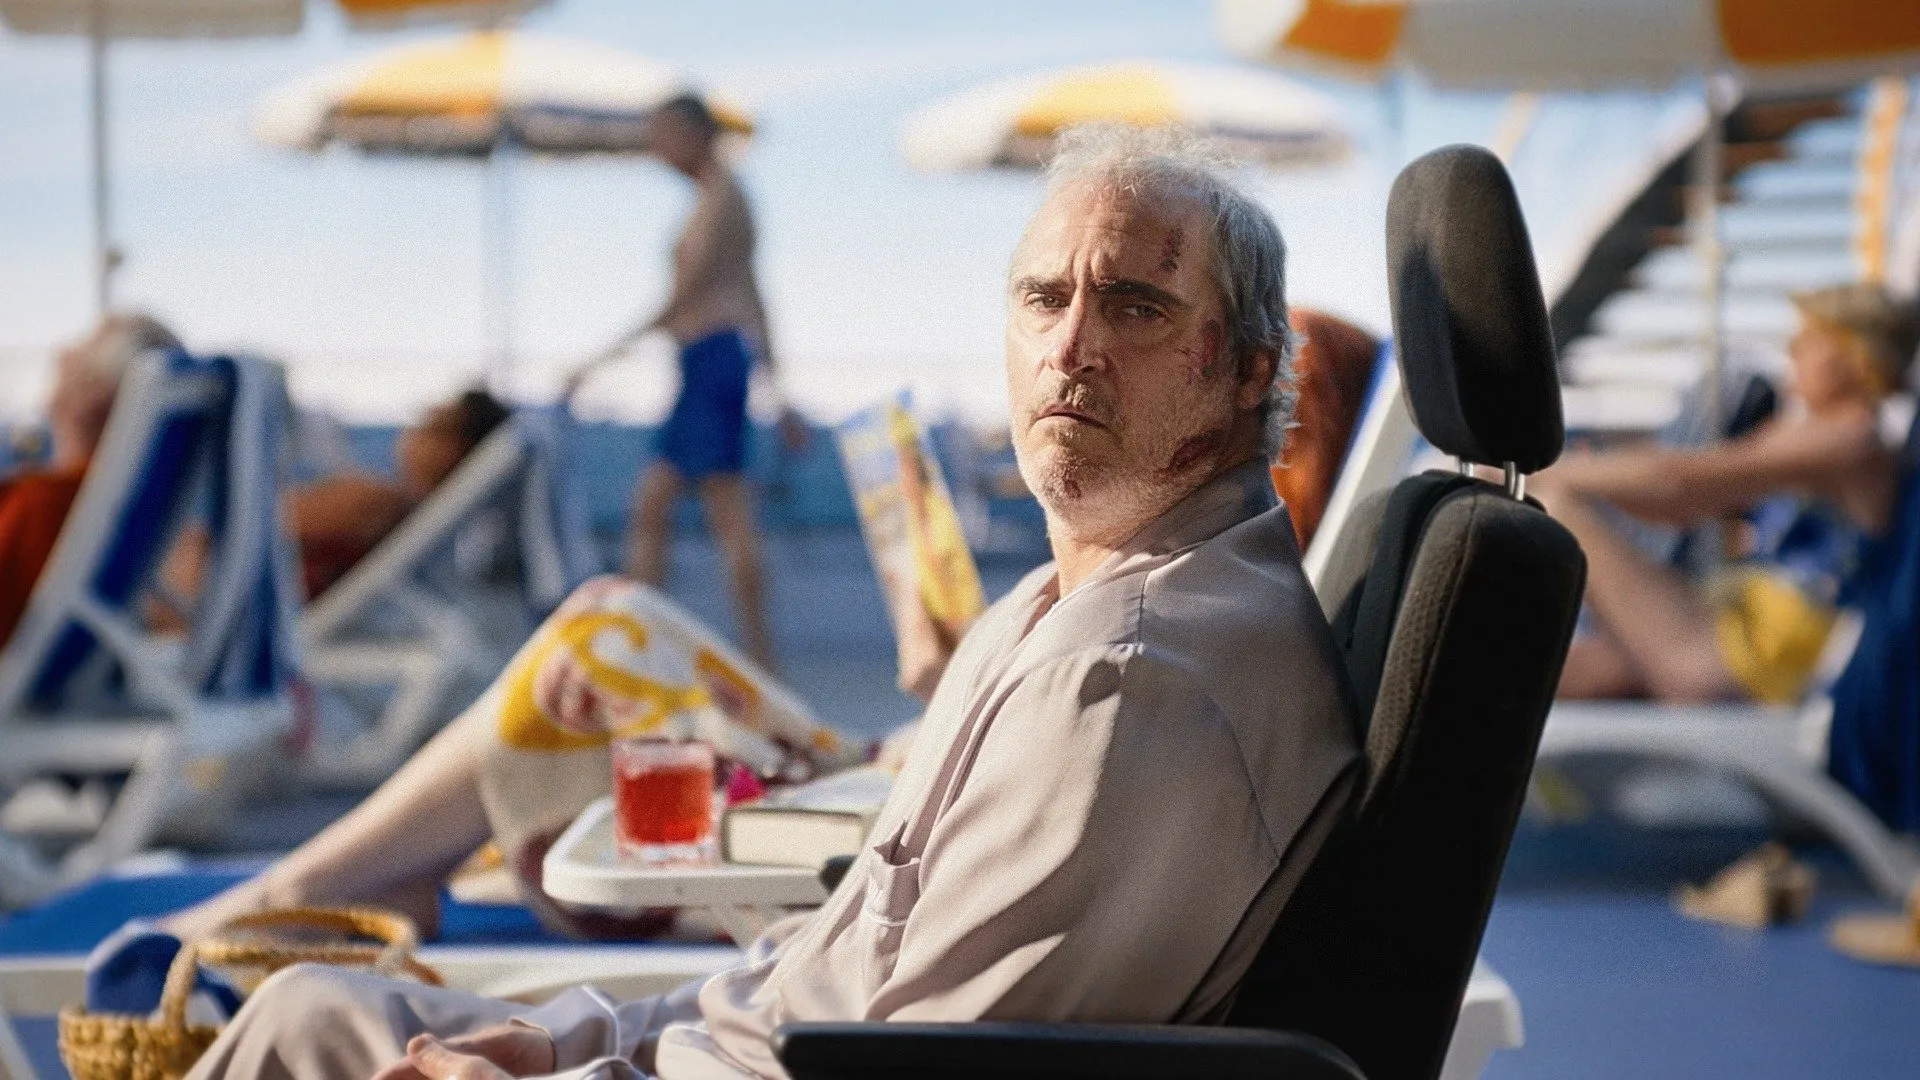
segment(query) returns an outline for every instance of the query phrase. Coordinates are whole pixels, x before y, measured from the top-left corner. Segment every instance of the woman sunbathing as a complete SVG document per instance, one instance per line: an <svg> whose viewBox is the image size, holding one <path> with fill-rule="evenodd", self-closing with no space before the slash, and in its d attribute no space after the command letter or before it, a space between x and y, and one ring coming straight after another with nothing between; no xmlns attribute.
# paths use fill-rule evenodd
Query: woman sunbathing
<svg viewBox="0 0 1920 1080"><path fill-rule="evenodd" d="M286 522L299 558L305 599L316 598L353 568L441 484L481 441L512 414L485 390L470 389L450 401L430 408L419 421L401 430L395 443L396 476L390 479L369 471L345 470L286 488L281 496ZM166 603L153 612L151 620L158 629L184 631L192 599L198 595L208 553L209 535L202 524L184 530L160 572Z"/></svg>
<svg viewBox="0 0 1920 1080"><path fill-rule="evenodd" d="M1746 565L1727 567L1703 586L1648 558L1615 531L1599 508L1603 505L1647 521L1678 526L1727 519L1780 495L1798 496L1824 507L1871 541L1889 531L1902 474L1900 458L1881 439L1878 410L1887 396L1904 385L1920 336L1920 314L1877 287L1854 284L1794 296L1802 324L1790 342L1790 400L1781 417L1724 444L1696 450L1633 449L1610 453L1572 454L1530 482L1531 491L1578 539L1588 559L1587 630L1573 642L1558 690L1562 698L1647 697L1674 704L1744 698L1767 702L1791 702L1803 694L1833 622L1833 596L1775 569Z"/></svg>
<svg viewBox="0 0 1920 1080"><path fill-rule="evenodd" d="M314 598L345 574L442 483L475 447L511 414L508 409L482 389L469 389L448 402L430 408L419 421L402 430L396 442L396 478L390 479L362 471L342 472L290 488L284 497L288 520L300 554L307 597Z"/></svg>

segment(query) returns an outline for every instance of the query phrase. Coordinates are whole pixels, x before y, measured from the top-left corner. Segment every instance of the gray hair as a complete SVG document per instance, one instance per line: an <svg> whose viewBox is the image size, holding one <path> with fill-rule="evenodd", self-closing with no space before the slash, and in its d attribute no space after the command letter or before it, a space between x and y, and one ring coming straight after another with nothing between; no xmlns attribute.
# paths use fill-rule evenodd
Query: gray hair
<svg viewBox="0 0 1920 1080"><path fill-rule="evenodd" d="M1235 162L1220 144L1176 127L1140 128L1115 124L1092 124L1073 128L1061 134L1047 172L1047 197L1080 183L1093 183L1130 194L1145 193L1194 199L1203 205L1213 222L1213 277L1224 307L1227 344L1238 371L1244 373L1257 353L1271 352L1275 363L1273 380L1260 405L1264 450L1270 460L1279 453L1293 418L1296 400L1294 357L1298 338L1290 326L1285 296L1285 244L1278 228L1266 210L1227 179Z"/></svg>
<svg viewBox="0 0 1920 1080"><path fill-rule="evenodd" d="M159 320L149 315L137 312L112 314L105 318L85 358L87 367L96 375L117 384L133 361L146 351L176 349L182 347L179 339Z"/></svg>

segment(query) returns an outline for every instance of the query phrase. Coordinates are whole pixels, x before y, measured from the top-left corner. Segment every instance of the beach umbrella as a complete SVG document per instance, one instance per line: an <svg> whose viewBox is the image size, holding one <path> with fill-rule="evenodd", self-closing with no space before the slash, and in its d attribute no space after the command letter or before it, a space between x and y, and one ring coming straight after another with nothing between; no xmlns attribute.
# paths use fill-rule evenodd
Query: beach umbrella
<svg viewBox="0 0 1920 1080"><path fill-rule="evenodd" d="M501 158L521 153L560 156L645 153L649 115L659 104L696 89L683 73L663 63L610 47L503 30L488 30L398 47L324 70L269 92L254 112L254 134L268 146L310 153L337 146L371 154L471 158L485 163L487 180L487 313L492 335L496 375L511 365L512 288L509 247L511 199ZM740 107L706 96L707 103L726 132L737 137L751 133L751 121Z"/></svg>
<svg viewBox="0 0 1920 1080"><path fill-rule="evenodd" d="M1663 87L1717 73L1736 75L1751 88L1788 89L1845 85L1920 65L1920 0L1522 0L1217 0L1216 15L1223 40L1233 52L1249 58L1375 80L1400 67L1416 70L1431 83L1446 87L1546 91L1616 89L1626 86Z"/></svg>
<svg viewBox="0 0 1920 1080"><path fill-rule="evenodd" d="M1881 75L1920 70L1920 0L1462 0L1216 0L1217 26L1226 45L1241 56L1293 68L1379 81L1402 69L1415 71L1432 84L1449 88L1563 91L1666 87L1696 80L1704 87L1707 120L1697 155L1693 199L1695 230L1704 273L1706 395L1709 413L1718 407L1724 262L1718 218L1726 80L1761 89L1801 89L1853 84Z"/></svg>
<svg viewBox="0 0 1920 1080"><path fill-rule="evenodd" d="M1104 121L1146 126L1177 125L1214 137L1244 156L1275 165L1327 164L1346 155L1351 143L1337 108L1325 97L1277 74L1238 67L1141 61L1076 67L1017 76L972 88L936 102L909 117L902 134L903 153L914 167L933 172L998 167L1032 168L1046 163L1058 132L1077 124Z"/></svg>
<svg viewBox="0 0 1920 1080"><path fill-rule="evenodd" d="M12 32L29 35L86 36L89 40L90 158L94 244L94 285L96 308L103 315L111 305L111 276L120 258L111 236L110 194L111 190L107 106L107 43L115 39L192 39L284 36L300 31L305 0L0 0L0 22ZM376 28L427 22L493 23L544 4L548 0L334 0L356 28Z"/></svg>

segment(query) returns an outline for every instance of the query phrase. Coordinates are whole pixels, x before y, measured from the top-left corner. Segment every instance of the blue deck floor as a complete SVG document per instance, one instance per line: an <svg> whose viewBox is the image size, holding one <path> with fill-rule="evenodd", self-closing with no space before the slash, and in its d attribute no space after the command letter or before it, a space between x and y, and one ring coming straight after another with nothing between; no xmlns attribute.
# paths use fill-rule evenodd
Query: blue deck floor
<svg viewBox="0 0 1920 1080"><path fill-rule="evenodd" d="M1762 839L1755 830L1635 831L1601 820L1577 826L1522 826L1487 934L1483 954L1514 988L1523 1006L1527 1044L1521 1051L1496 1055L1488 1075L1494 1079L1607 1077L1772 1080L1809 1077L1920 1078L1920 971L1876 969L1831 953L1821 938L1834 913L1876 903L1844 863L1818 846L1802 850L1822 874L1819 898L1806 924L1757 934L1695 924L1671 912L1666 895L1680 881L1703 879ZM767 550L775 632L786 677L823 715L864 733L877 733L912 714L912 705L892 689L892 647L880 599L856 536L847 529L774 537ZM293 843L351 804L347 797L312 796L257 808L227 845L229 852L265 852ZM672 591L704 618L730 628L731 615L710 548L692 538L679 544ZM990 594L1004 591L1034 559L1002 558L984 567ZM29 1024L26 1033L38 1056L52 1053L51 1025Z"/></svg>

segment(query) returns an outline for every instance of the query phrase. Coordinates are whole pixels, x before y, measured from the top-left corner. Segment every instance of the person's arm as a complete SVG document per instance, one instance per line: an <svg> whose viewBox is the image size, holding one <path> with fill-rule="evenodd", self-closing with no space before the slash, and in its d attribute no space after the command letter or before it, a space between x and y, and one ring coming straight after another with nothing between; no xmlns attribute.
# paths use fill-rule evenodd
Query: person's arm
<svg viewBox="0 0 1920 1080"><path fill-rule="evenodd" d="M150 628L162 633L183 633L188 629L194 603L200 594L210 547L210 534L205 523L195 522L185 527L163 559L156 576L155 602L146 611L146 622Z"/></svg>
<svg viewBox="0 0 1920 1080"><path fill-rule="evenodd" d="M344 473L290 489L284 498L289 527L298 546L354 545L371 549L407 514L406 497L397 486L370 476Z"/></svg>
<svg viewBox="0 0 1920 1080"><path fill-rule="evenodd" d="M1748 437L1697 450L1638 448L1598 454L1569 455L1542 476L1547 484L1563 492L1600 499L1638 517L1677 525L1739 513L1774 494L1814 492L1874 461L1885 453L1871 422L1848 418L1771 424Z"/></svg>

